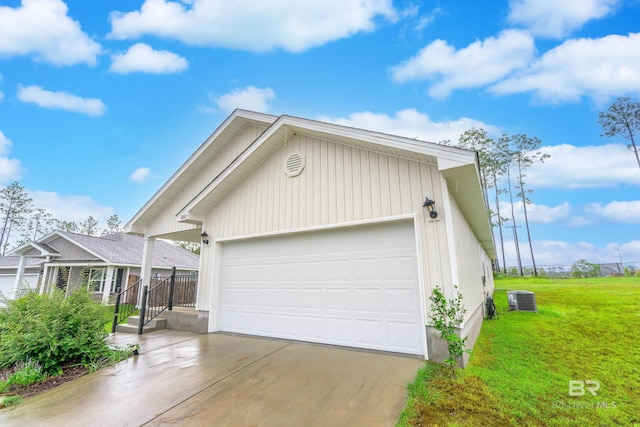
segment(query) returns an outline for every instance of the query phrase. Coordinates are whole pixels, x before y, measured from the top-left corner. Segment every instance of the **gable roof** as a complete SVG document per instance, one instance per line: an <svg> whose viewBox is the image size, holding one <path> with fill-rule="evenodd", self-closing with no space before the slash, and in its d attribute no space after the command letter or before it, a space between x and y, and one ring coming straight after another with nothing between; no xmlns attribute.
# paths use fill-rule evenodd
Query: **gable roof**
<svg viewBox="0 0 640 427"><path fill-rule="evenodd" d="M495 258L495 249L492 231L482 194L477 153L469 150L403 137L286 115L277 117L243 110L235 110L222 124L139 212L125 227L126 232L138 232L170 203L172 194L187 187L193 178L206 163L198 160L198 156L212 157L206 154L220 143L226 147L233 135L251 123L268 124L267 129L194 197L177 212L172 212L178 222L199 224L207 211L251 173L255 168L294 135L302 134L380 153L437 165L465 217L479 240L489 255Z"/></svg>
<svg viewBox="0 0 640 427"><path fill-rule="evenodd" d="M137 233L136 228L143 227L165 209L171 201L173 195L181 193L213 159L217 156L245 129L250 126L262 126L266 127L272 124L277 118L276 116L243 110L235 110L205 141L134 216L124 227L125 231ZM199 231L196 236L199 238ZM166 195L171 197L164 197Z"/></svg>
<svg viewBox="0 0 640 427"><path fill-rule="evenodd" d="M119 233L102 236L92 236L62 231L54 231L35 242L31 242L14 249L11 253L15 255L22 255L35 248L41 250L40 257L44 257L54 252L60 255L63 248L58 243L61 238L69 242L95 257L95 260L114 265L121 265L140 266L142 261L144 237ZM152 266L158 268L167 268L176 267L182 269L198 270L199 266L199 256L189 251L167 242L158 239L154 246L154 252ZM60 246L59 250L54 246Z"/></svg>

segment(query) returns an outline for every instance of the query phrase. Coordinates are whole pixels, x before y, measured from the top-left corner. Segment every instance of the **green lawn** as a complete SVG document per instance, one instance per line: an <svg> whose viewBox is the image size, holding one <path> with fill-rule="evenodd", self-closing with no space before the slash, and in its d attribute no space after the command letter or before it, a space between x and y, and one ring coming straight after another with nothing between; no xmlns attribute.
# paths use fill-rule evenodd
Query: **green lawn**
<svg viewBox="0 0 640 427"><path fill-rule="evenodd" d="M498 320L485 321L468 366L453 379L440 365L427 363L410 388L409 399L398 426L455 425L464 426L539 425L569 426L582 425L609 425L640 426L640 348L637 341L640 328L640 278L600 278L555 280L539 279L505 279L496 282L495 300L500 316ZM506 290L528 289L536 294L538 313L508 312ZM596 383L574 384L573 394L585 394L580 396L569 396L569 381L598 381L599 387L594 397L585 387Z"/></svg>
<svg viewBox="0 0 640 427"><path fill-rule="evenodd" d="M111 305L106 306L102 306L102 316L104 323L104 327L106 332L111 333L114 313L115 306ZM138 310L136 310L129 316L135 316L139 314ZM126 318L125 320L121 323L126 323ZM122 314L122 307L120 311Z"/></svg>

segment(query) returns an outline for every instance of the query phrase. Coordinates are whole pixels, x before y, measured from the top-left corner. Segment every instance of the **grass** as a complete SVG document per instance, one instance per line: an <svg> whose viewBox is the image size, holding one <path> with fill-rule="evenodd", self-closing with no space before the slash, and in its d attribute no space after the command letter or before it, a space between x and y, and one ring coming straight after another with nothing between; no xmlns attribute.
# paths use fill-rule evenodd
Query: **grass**
<svg viewBox="0 0 640 427"><path fill-rule="evenodd" d="M0 399L0 408L14 406L19 405L22 401L22 400L21 396L15 395L11 396L5 396Z"/></svg>
<svg viewBox="0 0 640 427"><path fill-rule="evenodd" d="M403 426L551 425L556 426L590 425L617 425L640 426L639 404L640 400L640 353L637 346L637 333L640 329L640 278L599 278L595 279L504 279L496 282L495 300L500 316L498 320L485 321L468 366L452 377L443 366L427 362L409 388L410 397L398 425ZM525 289L535 292L539 313L509 312L506 290ZM569 396L569 381L589 381L599 381L600 387L595 397L587 391L581 396Z"/></svg>
<svg viewBox="0 0 640 427"><path fill-rule="evenodd" d="M111 333L114 313L115 307L114 305L109 305L105 306L102 306L102 316L104 323L104 327L106 332ZM139 310L135 310L130 316L135 316L139 314ZM126 320L122 323L126 323Z"/></svg>

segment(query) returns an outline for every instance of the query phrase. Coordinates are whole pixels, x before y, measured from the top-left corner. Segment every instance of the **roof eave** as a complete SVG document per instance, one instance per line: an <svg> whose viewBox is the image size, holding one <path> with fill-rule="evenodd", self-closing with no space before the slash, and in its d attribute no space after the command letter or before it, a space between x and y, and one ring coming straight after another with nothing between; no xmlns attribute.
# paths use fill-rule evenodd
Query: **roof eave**
<svg viewBox="0 0 640 427"><path fill-rule="evenodd" d="M276 116L240 109L236 109L221 124L201 145L187 160L133 217L123 228L126 233L137 234L145 234L147 224L140 221L153 205L159 201L162 197L184 174L198 158L219 136L225 132L234 121L239 120L244 120L250 122L269 124L276 120Z"/></svg>

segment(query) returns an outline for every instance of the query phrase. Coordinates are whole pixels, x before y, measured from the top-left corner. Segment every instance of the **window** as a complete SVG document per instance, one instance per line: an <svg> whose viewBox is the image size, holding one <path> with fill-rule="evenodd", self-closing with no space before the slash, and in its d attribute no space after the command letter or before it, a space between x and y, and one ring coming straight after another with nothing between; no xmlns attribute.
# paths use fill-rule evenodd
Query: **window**
<svg viewBox="0 0 640 427"><path fill-rule="evenodd" d="M107 268L94 268L90 270L87 282L87 290L90 292L97 292L101 293L104 292L105 283L107 275ZM111 278L110 289L109 288L110 293L114 293L115 288L115 284L117 275L115 271Z"/></svg>
<svg viewBox="0 0 640 427"><path fill-rule="evenodd" d="M105 289L103 288L106 269L91 269L88 278L88 285L87 289L91 292L101 292Z"/></svg>

